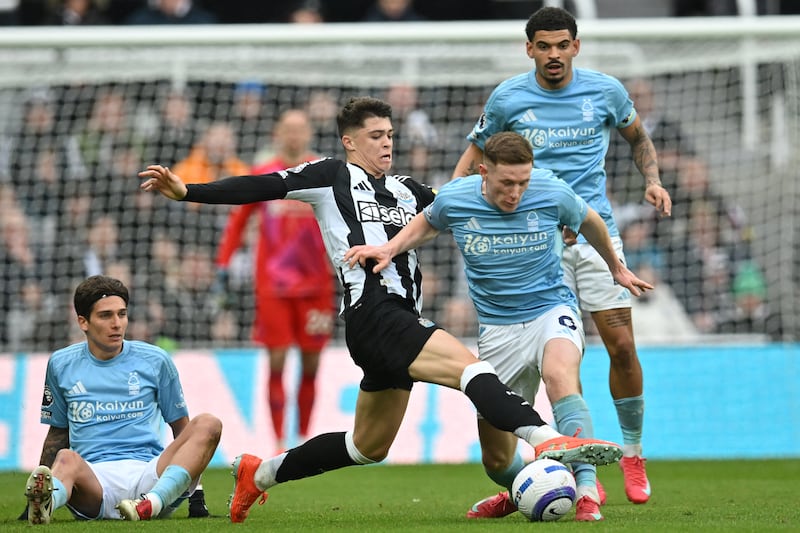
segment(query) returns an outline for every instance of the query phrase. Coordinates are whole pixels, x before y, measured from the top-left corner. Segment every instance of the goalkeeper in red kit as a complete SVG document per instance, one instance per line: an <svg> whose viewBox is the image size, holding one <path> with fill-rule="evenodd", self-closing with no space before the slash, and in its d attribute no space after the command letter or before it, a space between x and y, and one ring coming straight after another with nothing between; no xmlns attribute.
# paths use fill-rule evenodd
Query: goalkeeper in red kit
<svg viewBox="0 0 800 533"><path fill-rule="evenodd" d="M241 246L250 216L256 213L260 216L254 270L255 306L252 340L268 349L269 369L267 395L272 424L279 452L286 448L284 420L286 396L283 380L283 371L288 350L294 345L299 349L302 361L302 371L297 391L298 435L302 441L307 437L315 396L315 381L320 354L331 336L334 316L334 278L312 207L295 199L245 204L233 208L219 245L216 263L221 273L226 272L234 252ZM297 166L318 158L309 148L313 133L307 113L298 109L291 109L282 113L273 132L275 155L269 161L252 167L253 175L265 174Z"/></svg>

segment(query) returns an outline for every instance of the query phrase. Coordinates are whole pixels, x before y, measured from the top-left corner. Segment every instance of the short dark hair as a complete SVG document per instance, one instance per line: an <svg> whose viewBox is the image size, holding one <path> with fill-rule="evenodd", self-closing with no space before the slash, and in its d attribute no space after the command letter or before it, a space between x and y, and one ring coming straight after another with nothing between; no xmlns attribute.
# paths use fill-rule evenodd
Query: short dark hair
<svg viewBox="0 0 800 533"><path fill-rule="evenodd" d="M552 7L543 7L532 14L526 25L525 31L528 41L532 42L537 31L548 31L569 30L572 39L577 38L577 25L575 17L570 13L562 8Z"/></svg>
<svg viewBox="0 0 800 533"><path fill-rule="evenodd" d="M531 144L526 138L519 134L514 132L501 132L491 136L486 142L484 148L484 159L490 163L495 165L500 164L507 164L512 165L529 163L533 163L533 152Z"/></svg>
<svg viewBox="0 0 800 533"><path fill-rule="evenodd" d="M376 98L363 96L363 97L352 97L339 112L337 116L337 125L340 138L349 130L363 126L365 120L372 117L387 118L392 119L392 110L391 105L384 101Z"/></svg>
<svg viewBox="0 0 800 533"><path fill-rule="evenodd" d="M95 303L101 299L110 296L118 296L123 299L127 307L129 300L129 293L127 288L120 280L106 276L96 275L88 278L79 284L75 291L73 304L77 315L88 319Z"/></svg>

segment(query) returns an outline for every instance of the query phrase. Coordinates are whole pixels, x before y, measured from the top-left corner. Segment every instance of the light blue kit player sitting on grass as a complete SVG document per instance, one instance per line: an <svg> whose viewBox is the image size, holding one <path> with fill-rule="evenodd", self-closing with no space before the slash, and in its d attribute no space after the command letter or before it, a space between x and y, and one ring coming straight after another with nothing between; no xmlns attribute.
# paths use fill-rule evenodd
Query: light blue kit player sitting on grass
<svg viewBox="0 0 800 533"><path fill-rule="evenodd" d="M29 475L25 490L28 506L28 519L31 524L49 524L54 510L66 505L76 518L85 520L106 519L144 520L168 516L179 501L193 491L216 450L222 431L221 421L211 414L200 414L190 420L177 369L168 354L162 349L144 342L124 339L128 323L128 290L120 280L104 276L91 276L78 285L73 298L78 324L87 340L55 351L48 361L41 411L41 422L50 426L44 444L39 466ZM170 425L174 439L166 448L161 444L161 420Z"/></svg>

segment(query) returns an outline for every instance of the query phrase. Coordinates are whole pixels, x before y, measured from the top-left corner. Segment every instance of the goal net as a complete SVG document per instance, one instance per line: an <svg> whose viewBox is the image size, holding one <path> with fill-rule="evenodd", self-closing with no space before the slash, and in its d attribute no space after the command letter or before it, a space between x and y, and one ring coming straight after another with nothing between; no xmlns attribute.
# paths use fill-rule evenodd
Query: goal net
<svg viewBox="0 0 800 533"><path fill-rule="evenodd" d="M147 28L9 28L0 33L0 218L2 225L0 308L0 351L51 350L76 338L70 297L77 280L99 272L124 279L132 289L130 335L174 347L246 345L253 312L253 255L255 232L251 232L231 264L224 285L215 274L214 258L229 207L184 205L138 191L137 171L150 162L174 166L208 138L208 130L220 125L235 146L234 156L248 166L272 155L271 134L278 113L290 107L307 109L315 127L314 151L342 157L335 131L335 111L348 96L368 94L388 99L395 109L396 171L437 186L447 181L490 91L501 79L533 68L524 51L524 20L475 23L284 25ZM643 182L632 166L629 148L614 134L607 163L610 189L632 269L660 286L650 301L637 302L637 333L679 341L691 338L729 339L729 335L756 335L778 340L796 340L800 331L800 249L797 166L800 41L800 20L793 17L755 19L627 20L580 20L581 53L575 65L608 72L626 83L661 154L663 180L676 202L671 219L658 219L642 201ZM426 314L462 336L476 332L456 249L444 235L421 251L426 271Z"/></svg>

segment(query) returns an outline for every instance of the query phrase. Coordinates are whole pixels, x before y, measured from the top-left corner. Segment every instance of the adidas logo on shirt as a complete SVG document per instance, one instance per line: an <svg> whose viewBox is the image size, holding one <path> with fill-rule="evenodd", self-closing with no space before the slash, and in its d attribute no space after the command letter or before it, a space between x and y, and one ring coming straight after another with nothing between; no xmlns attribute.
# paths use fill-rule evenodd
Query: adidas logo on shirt
<svg viewBox="0 0 800 533"><path fill-rule="evenodd" d="M535 122L538 120L533 110L532 109L528 109L523 115L520 120L522 122L528 123Z"/></svg>
<svg viewBox="0 0 800 533"><path fill-rule="evenodd" d="M79 381L68 391L67 391L66 395L70 396L84 394L88 393L81 381Z"/></svg>
<svg viewBox="0 0 800 533"><path fill-rule="evenodd" d="M476 231L481 229L481 227L477 220L473 217L469 218L471 219L465 224L465 228Z"/></svg>

